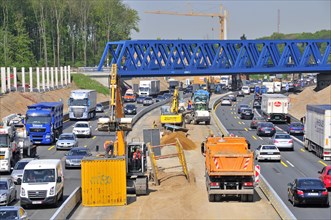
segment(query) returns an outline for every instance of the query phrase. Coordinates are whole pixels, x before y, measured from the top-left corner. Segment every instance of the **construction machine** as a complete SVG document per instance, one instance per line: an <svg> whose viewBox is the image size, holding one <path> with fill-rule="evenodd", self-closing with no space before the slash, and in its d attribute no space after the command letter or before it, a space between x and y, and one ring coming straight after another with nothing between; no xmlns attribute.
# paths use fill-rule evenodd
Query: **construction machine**
<svg viewBox="0 0 331 220"><path fill-rule="evenodd" d="M161 111L160 122L163 127L165 124L169 124L181 126L183 125L183 116L181 112L179 110L179 99L178 88L175 88L173 95L171 106L167 105L163 106L161 106Z"/></svg>
<svg viewBox="0 0 331 220"><path fill-rule="evenodd" d="M147 170L146 153L147 151L146 144L140 141L136 142L126 143L125 138L125 131L132 131L132 118L125 118L123 109L120 83L120 79L117 73L117 65L113 64L111 69L110 78L110 88L111 92L110 101L110 112L108 118L103 117L101 121L98 121L98 127L102 127L104 131L112 132L116 132L116 139L114 143L113 157L117 158L126 157L126 168L127 190L129 192L135 191L135 195L146 195L148 191L148 181ZM133 155L135 152L139 152L139 156L133 160Z"/></svg>

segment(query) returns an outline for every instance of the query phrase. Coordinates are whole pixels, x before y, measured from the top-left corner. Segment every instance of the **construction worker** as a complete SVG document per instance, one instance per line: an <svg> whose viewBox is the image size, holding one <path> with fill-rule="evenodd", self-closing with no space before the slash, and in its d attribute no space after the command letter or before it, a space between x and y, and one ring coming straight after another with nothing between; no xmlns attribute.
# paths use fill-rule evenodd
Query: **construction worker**
<svg viewBox="0 0 331 220"><path fill-rule="evenodd" d="M139 148L136 148L134 153L133 154L133 164L134 170L139 170L141 167L141 153Z"/></svg>
<svg viewBox="0 0 331 220"><path fill-rule="evenodd" d="M154 129L157 128L157 125L154 119L153 123L153 127Z"/></svg>
<svg viewBox="0 0 331 220"><path fill-rule="evenodd" d="M190 99L188 102L188 108L186 109L191 110L192 105L192 101Z"/></svg>
<svg viewBox="0 0 331 220"><path fill-rule="evenodd" d="M114 152L113 153L114 149L114 147L113 143L114 145L113 141L109 140L111 141L105 141L104 146L104 148L106 152L105 157L112 157Z"/></svg>

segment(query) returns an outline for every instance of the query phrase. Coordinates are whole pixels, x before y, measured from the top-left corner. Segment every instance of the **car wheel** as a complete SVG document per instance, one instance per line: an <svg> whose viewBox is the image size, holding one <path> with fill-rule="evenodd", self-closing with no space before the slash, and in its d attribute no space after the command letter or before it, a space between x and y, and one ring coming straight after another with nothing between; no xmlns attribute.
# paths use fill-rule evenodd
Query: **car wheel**
<svg viewBox="0 0 331 220"><path fill-rule="evenodd" d="M215 200L215 195L213 194L209 194L208 197L209 202L214 202Z"/></svg>

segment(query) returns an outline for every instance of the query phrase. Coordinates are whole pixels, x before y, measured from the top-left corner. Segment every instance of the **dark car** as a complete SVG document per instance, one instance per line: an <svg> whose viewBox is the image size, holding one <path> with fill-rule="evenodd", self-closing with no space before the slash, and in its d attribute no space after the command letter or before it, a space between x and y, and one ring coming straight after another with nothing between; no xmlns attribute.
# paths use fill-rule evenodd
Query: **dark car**
<svg viewBox="0 0 331 220"><path fill-rule="evenodd" d="M259 124L258 122L257 131L257 135L259 136L263 135L268 136L273 136L275 134L276 130L273 124L274 123L268 122L260 122Z"/></svg>
<svg viewBox="0 0 331 220"><path fill-rule="evenodd" d="M228 95L228 96L232 102L236 102L237 100L236 95Z"/></svg>
<svg viewBox="0 0 331 220"><path fill-rule="evenodd" d="M244 91L240 91L237 93L237 97L244 97L245 96L243 92Z"/></svg>
<svg viewBox="0 0 331 220"><path fill-rule="evenodd" d="M240 114L243 108L250 108L249 105L245 104L240 104L238 110L238 114Z"/></svg>
<svg viewBox="0 0 331 220"><path fill-rule="evenodd" d="M193 89L193 87L191 86L189 86L184 89L184 94L188 93L192 93Z"/></svg>
<svg viewBox="0 0 331 220"><path fill-rule="evenodd" d="M297 206L303 204L320 204L320 205L328 207L329 205L328 192L324 184L320 179L316 178L298 178L293 181L293 182L288 184L288 200L292 202L293 206Z"/></svg>
<svg viewBox="0 0 331 220"><path fill-rule="evenodd" d="M160 102L166 100L166 98L162 95L158 95L156 98L156 102Z"/></svg>
<svg viewBox="0 0 331 220"><path fill-rule="evenodd" d="M65 168L76 167L81 167L81 160L85 157L90 156L92 155L88 149L84 147L79 147L71 149L68 153L65 154L66 157L65 160Z"/></svg>
<svg viewBox="0 0 331 220"><path fill-rule="evenodd" d="M250 86L250 93L256 92L255 91L255 86Z"/></svg>
<svg viewBox="0 0 331 220"><path fill-rule="evenodd" d="M252 120L254 116L253 110L249 108L244 108L241 110L240 119L247 119Z"/></svg>
<svg viewBox="0 0 331 220"><path fill-rule="evenodd" d="M127 104L124 108L124 113L128 115L131 115L129 114L133 115L137 114L137 109L135 105L133 104Z"/></svg>
<svg viewBox="0 0 331 220"><path fill-rule="evenodd" d="M250 124L250 128L254 129L257 128L259 122L265 122L265 118L260 116L254 116Z"/></svg>
<svg viewBox="0 0 331 220"><path fill-rule="evenodd" d="M259 101L255 100L253 103L253 108L259 109L260 107L261 109L261 103Z"/></svg>
<svg viewBox="0 0 331 220"><path fill-rule="evenodd" d="M147 96L139 96L136 100L138 104L142 104L144 100L146 97Z"/></svg>
<svg viewBox="0 0 331 220"><path fill-rule="evenodd" d="M172 97L173 95L169 93L164 93L163 96L167 99L173 98Z"/></svg>
<svg viewBox="0 0 331 220"><path fill-rule="evenodd" d="M303 134L304 132L304 125L300 122L292 122L289 126L287 132L290 134Z"/></svg>

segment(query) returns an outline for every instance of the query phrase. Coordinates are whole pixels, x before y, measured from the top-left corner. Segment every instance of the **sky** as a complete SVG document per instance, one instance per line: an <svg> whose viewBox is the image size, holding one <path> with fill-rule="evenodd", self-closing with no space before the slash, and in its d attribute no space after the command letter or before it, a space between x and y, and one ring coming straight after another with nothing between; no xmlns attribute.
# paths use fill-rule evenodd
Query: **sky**
<svg viewBox="0 0 331 220"><path fill-rule="evenodd" d="M220 14L220 4L229 14L227 21L227 39L239 39L244 33L249 40L271 35L278 30L278 8L280 12L280 21L279 32L284 34L308 32L312 33L324 29L331 30L331 0L258 0L254 1L248 0L204 0L185 1L183 0L124 0L123 2L131 8L137 11L140 18L139 25L139 32L132 31L131 36L132 40L155 39L159 38L164 39L204 39L208 40L219 39L220 27L218 17L185 16L154 14L146 14L145 11L167 11L183 13L194 12Z"/></svg>

